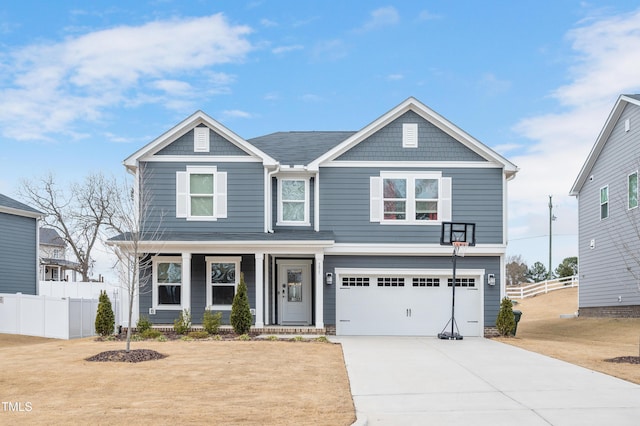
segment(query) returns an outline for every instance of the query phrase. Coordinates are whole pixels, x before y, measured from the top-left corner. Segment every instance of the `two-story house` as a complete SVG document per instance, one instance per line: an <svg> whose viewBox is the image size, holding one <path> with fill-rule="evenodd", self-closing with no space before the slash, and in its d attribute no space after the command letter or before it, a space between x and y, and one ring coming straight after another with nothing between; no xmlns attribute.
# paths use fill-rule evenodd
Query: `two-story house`
<svg viewBox="0 0 640 426"><path fill-rule="evenodd" d="M41 212L23 203L4 195L0 193L0 258L2 262L2 273L0 273L0 293L19 293L37 295L38 287L38 231L40 220L43 216Z"/></svg>
<svg viewBox="0 0 640 426"><path fill-rule="evenodd" d="M127 158L123 164L137 178L139 195L150 201L141 213L145 228L140 243L152 265L143 273L137 311L156 324L171 324L181 309L189 309L196 325L206 309L223 312L227 320L241 272L245 275L251 307L255 315L254 328L264 330L306 327L313 331L342 334L413 335L437 335L451 318L452 247L440 245L441 223L448 221L476 223L476 245L457 261L456 281L456 321L462 335L482 337L485 327L493 327L504 288L506 237L507 182L518 172L516 166L414 98L409 98L359 131L339 132L282 132L246 140L199 110ZM127 246L122 235L111 242Z"/></svg>
<svg viewBox="0 0 640 426"><path fill-rule="evenodd" d="M41 227L39 231L40 269L40 279L44 281L68 281L77 282L79 263L68 260L66 255L67 243L54 228Z"/></svg>
<svg viewBox="0 0 640 426"><path fill-rule="evenodd" d="M640 317L640 210L638 206L638 173L640 169L640 94L619 96L576 179L570 194L576 196L578 201L579 247L579 316Z"/></svg>

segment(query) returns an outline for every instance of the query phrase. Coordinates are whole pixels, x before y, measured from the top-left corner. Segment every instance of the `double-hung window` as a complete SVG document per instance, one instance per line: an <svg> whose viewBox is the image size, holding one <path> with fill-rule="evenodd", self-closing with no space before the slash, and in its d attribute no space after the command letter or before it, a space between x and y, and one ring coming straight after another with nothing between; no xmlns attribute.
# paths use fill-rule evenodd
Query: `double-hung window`
<svg viewBox="0 0 640 426"><path fill-rule="evenodd" d="M214 220L227 217L227 176L226 172L219 172L216 167L206 166L187 166L186 171L178 171L176 174L176 217L183 218L190 220Z"/></svg>
<svg viewBox="0 0 640 426"><path fill-rule="evenodd" d="M309 217L309 179L298 179L278 179L278 225L297 225L304 226L310 224Z"/></svg>
<svg viewBox="0 0 640 426"><path fill-rule="evenodd" d="M631 173L628 177L628 209L632 209L638 207L638 171Z"/></svg>
<svg viewBox="0 0 640 426"><path fill-rule="evenodd" d="M451 220L451 178L441 176L440 172L381 172L379 176L372 176L370 182L370 221L385 224L433 224Z"/></svg>
<svg viewBox="0 0 640 426"><path fill-rule="evenodd" d="M211 309L226 310L230 311L240 278L240 269L241 257L206 257L207 267L207 288L206 292L207 302L207 306Z"/></svg>
<svg viewBox="0 0 640 426"><path fill-rule="evenodd" d="M608 218L609 214L609 195L608 186L607 186L600 188L600 219L602 220Z"/></svg>
<svg viewBox="0 0 640 426"><path fill-rule="evenodd" d="M159 256L154 258L152 263L153 283L153 308L182 310L181 289L182 291L182 257L175 257Z"/></svg>

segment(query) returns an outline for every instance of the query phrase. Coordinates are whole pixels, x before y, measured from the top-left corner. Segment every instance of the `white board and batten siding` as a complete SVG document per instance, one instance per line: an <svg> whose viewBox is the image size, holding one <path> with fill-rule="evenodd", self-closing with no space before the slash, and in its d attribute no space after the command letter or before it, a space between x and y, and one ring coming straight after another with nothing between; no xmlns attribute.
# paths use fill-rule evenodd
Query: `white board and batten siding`
<svg viewBox="0 0 640 426"><path fill-rule="evenodd" d="M451 330L447 325L452 315L452 289L448 283L452 276L452 270L420 270L364 269L336 268L336 335L390 335L413 336L435 336L444 329ZM484 270L463 269L456 272L456 280L459 284L455 290L455 318L457 329L464 336L482 336L484 328L483 305Z"/></svg>

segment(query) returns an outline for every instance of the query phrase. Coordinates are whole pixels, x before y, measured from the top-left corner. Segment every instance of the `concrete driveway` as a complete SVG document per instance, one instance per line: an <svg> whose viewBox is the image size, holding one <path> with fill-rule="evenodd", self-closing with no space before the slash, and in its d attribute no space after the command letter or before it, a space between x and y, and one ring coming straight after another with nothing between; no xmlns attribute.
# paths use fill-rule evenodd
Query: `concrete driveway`
<svg viewBox="0 0 640 426"><path fill-rule="evenodd" d="M503 425L518 426L541 425L603 425L616 426L640 424L640 386L632 383L505 344L482 338L466 338L460 341L440 340L434 337L331 337L342 345L359 424L380 425Z"/></svg>

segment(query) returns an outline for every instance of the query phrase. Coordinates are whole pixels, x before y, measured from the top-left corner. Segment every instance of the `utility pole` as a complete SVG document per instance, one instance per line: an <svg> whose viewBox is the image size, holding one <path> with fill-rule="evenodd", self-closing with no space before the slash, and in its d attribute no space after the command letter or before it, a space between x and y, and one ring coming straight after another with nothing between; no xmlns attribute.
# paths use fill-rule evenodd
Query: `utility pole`
<svg viewBox="0 0 640 426"><path fill-rule="evenodd" d="M552 277L552 222L557 219L553 214L552 195L549 195L549 205L548 203L549 211L549 266L547 278L549 281Z"/></svg>

